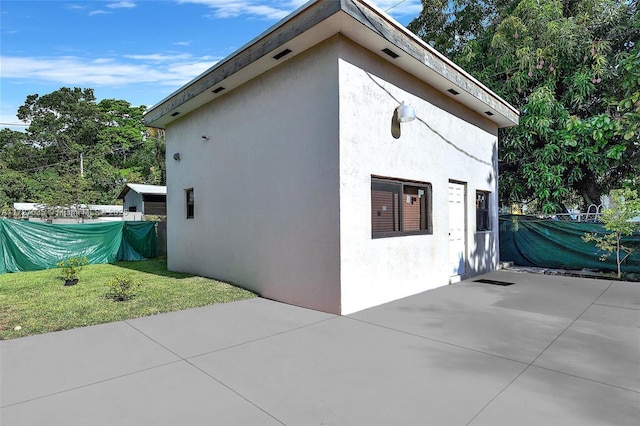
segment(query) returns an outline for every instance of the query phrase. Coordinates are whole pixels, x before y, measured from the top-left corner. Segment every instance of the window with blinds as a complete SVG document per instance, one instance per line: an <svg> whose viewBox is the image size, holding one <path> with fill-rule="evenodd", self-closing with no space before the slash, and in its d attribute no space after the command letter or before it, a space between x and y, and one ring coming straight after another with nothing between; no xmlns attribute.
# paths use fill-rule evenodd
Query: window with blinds
<svg viewBox="0 0 640 426"><path fill-rule="evenodd" d="M423 182L417 182L377 177L372 177L371 186L371 214L372 238L419 234L432 234L431 213L431 184Z"/></svg>

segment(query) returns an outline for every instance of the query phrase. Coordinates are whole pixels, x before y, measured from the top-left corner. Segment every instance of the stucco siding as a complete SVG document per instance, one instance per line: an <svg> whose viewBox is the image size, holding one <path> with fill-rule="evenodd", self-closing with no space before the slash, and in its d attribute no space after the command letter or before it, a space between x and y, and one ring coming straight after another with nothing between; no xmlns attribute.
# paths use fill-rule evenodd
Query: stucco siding
<svg viewBox="0 0 640 426"><path fill-rule="evenodd" d="M346 38L341 38L339 68L340 104L340 229L342 301L342 315L450 283L449 254L448 181L453 180L467 183L466 208L467 274L477 273L479 269L492 270L497 264L497 219L493 230L479 234L475 230L475 190L491 191L494 214L497 190L496 181L497 126L485 118L441 94L375 55L360 48ZM427 182L432 185L432 210L433 234L402 236L373 239L371 233L371 175ZM401 138L392 137L391 126L394 109L403 101L414 106L418 119L401 125Z"/></svg>
<svg viewBox="0 0 640 426"><path fill-rule="evenodd" d="M257 292L265 297L305 307L336 313L340 312L338 125L338 73L337 64L338 38L333 38L287 61L171 124L167 129L168 266L170 270L185 271L229 281ZM195 203L194 219L186 219L185 191L193 187ZM172 159L175 152L180 152L180 162Z"/></svg>

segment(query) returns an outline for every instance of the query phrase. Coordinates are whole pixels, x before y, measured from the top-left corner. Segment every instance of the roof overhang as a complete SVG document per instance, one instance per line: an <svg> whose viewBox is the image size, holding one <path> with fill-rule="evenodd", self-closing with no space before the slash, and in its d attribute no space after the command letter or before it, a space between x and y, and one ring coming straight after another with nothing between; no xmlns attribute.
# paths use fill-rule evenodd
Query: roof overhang
<svg viewBox="0 0 640 426"><path fill-rule="evenodd" d="M127 183L124 187L120 193L117 198L122 199L132 190L142 195L166 195L166 186L140 184Z"/></svg>
<svg viewBox="0 0 640 426"><path fill-rule="evenodd" d="M168 124L291 58L336 34L341 34L471 109L485 116L500 127L510 127L518 124L519 111L462 69L376 7L365 0L346 0L324 1L320 0L309 2L244 46L148 110L145 115L145 123L151 127L165 128Z"/></svg>

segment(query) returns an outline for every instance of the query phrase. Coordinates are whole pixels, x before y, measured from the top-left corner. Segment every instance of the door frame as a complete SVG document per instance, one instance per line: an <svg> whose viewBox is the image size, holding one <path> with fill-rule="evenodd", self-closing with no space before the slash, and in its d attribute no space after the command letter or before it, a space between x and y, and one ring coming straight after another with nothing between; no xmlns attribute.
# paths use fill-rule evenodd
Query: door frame
<svg viewBox="0 0 640 426"><path fill-rule="evenodd" d="M451 254L451 239L450 241L452 223L451 222L451 193L450 189L452 184L455 185L461 186L463 191L463 204L462 208L464 217L462 227L462 243L463 247L462 251L464 263L460 266L464 268L461 274L459 270L457 274L451 274L452 259L449 258L448 267L450 268L449 272L450 276L450 283L457 282L461 280L468 272L468 265L469 267L468 257L468 186L467 182L457 180L453 179L449 179L447 188L448 202L448 217L449 221L448 226L448 253Z"/></svg>

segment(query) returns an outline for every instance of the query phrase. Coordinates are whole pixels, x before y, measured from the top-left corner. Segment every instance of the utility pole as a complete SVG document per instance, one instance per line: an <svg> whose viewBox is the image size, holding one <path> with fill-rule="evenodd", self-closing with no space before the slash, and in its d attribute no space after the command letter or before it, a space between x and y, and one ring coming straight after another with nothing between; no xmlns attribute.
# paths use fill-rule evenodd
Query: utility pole
<svg viewBox="0 0 640 426"><path fill-rule="evenodd" d="M81 223L84 223L85 218L84 217L84 209L82 205L80 203L79 197L77 197L76 208L76 209L81 220ZM84 178L84 176L83 153L80 153L80 174L81 178ZM81 181L77 187L80 191L82 191L83 185L83 181Z"/></svg>

